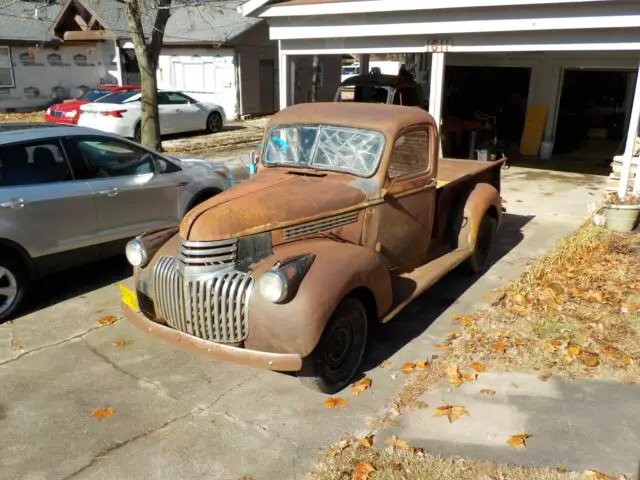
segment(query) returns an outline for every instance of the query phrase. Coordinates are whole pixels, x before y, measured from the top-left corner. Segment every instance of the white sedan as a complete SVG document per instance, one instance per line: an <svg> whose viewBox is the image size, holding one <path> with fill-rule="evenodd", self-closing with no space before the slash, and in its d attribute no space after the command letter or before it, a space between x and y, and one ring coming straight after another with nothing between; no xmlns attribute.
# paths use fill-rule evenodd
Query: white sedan
<svg viewBox="0 0 640 480"><path fill-rule="evenodd" d="M158 91L158 104L160 123L160 130L162 135L204 130L210 133L221 130L227 120L223 108L215 104L200 102L180 92L172 91ZM140 142L141 134L141 90L132 90L112 94L102 98L93 103L82 105L78 125L92 128L134 139Z"/></svg>

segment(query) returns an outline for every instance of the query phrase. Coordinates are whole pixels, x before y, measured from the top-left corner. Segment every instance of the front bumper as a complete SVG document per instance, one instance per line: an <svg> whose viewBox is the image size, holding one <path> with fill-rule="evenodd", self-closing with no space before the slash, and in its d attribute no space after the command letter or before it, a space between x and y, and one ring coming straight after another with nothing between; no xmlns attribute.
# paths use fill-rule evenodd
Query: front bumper
<svg viewBox="0 0 640 480"><path fill-rule="evenodd" d="M145 317L142 313L133 311L123 303L122 307L124 315L130 323L140 330L150 335L180 348L197 353L209 358L222 360L254 368L262 368L277 371L299 371L302 367L302 357L298 354L282 354L265 352L236 347L205 340L172 328L154 322Z"/></svg>

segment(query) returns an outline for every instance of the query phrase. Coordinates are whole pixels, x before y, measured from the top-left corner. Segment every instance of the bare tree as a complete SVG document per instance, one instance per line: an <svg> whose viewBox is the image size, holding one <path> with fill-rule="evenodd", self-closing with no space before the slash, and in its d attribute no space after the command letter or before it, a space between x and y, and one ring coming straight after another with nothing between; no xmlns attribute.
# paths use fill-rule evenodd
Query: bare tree
<svg viewBox="0 0 640 480"><path fill-rule="evenodd" d="M171 14L172 0L117 0L124 5L127 15L130 33L140 72L140 82L142 89L141 102L142 106L141 121L139 128L139 138L143 144L158 151L162 150L160 134L159 116L157 98L157 79L156 75L159 57L162 48L165 28ZM144 15L151 15L152 27L150 38L146 38L142 20Z"/></svg>
<svg viewBox="0 0 640 480"><path fill-rule="evenodd" d="M312 62L312 75L311 79L310 100L312 102L316 102L318 93L319 85L319 73L320 63L318 55L314 55Z"/></svg>

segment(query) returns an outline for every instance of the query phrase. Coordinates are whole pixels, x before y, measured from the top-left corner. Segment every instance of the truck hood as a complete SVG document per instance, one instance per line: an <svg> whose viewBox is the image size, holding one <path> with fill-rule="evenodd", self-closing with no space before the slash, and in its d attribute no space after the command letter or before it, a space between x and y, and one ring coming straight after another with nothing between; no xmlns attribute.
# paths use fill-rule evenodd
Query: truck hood
<svg viewBox="0 0 640 480"><path fill-rule="evenodd" d="M363 204L366 198L364 191L353 185L353 177L337 174L328 174L323 176L307 175L285 169L273 169L273 171L264 170L254 177L216 196L193 209L183 219L180 226L180 237L193 241L207 241L220 240L265 232L327 216L342 209Z"/></svg>

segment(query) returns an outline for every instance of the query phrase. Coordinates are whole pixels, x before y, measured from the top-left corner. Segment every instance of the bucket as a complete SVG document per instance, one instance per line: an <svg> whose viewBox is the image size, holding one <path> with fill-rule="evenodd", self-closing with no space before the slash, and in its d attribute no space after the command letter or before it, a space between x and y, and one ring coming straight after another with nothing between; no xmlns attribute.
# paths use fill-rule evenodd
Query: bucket
<svg viewBox="0 0 640 480"><path fill-rule="evenodd" d="M621 232L629 232L633 230L638 219L638 216L640 212L640 205L611 205L606 207L605 208L605 225L608 229Z"/></svg>
<svg viewBox="0 0 640 480"><path fill-rule="evenodd" d="M539 154L540 158L546 160L550 159L552 155L553 151L554 143L552 142L541 142L541 144Z"/></svg>

